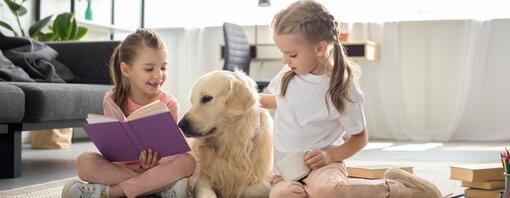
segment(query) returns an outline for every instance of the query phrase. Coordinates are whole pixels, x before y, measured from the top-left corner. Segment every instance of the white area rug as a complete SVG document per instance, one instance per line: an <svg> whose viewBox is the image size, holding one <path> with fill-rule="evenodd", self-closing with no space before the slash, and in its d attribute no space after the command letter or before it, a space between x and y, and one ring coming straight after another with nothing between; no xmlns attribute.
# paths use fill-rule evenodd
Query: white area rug
<svg viewBox="0 0 510 198"><path fill-rule="evenodd" d="M408 161L377 161L355 160L348 160L348 165L384 164L401 165L410 165L414 167L414 174L424 178L434 183L441 191L444 196L450 194L457 195L463 193L463 189L460 185L459 181L449 179L450 174L450 170L448 165L444 163ZM77 177L70 178L24 187L4 191L0 191L0 198L60 198L63 187L67 181L78 179Z"/></svg>
<svg viewBox="0 0 510 198"><path fill-rule="evenodd" d="M0 191L0 197L3 198L57 198L61 197L61 194L63 187L67 181L78 179L77 177L72 177L74 178L70 178L59 180L49 182L40 184L13 189L4 191Z"/></svg>

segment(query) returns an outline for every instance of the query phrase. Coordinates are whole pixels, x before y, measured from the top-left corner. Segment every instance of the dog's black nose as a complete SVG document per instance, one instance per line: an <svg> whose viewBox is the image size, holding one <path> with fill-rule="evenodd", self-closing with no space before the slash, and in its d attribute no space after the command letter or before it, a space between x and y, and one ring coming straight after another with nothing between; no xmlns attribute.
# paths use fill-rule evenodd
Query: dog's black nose
<svg viewBox="0 0 510 198"><path fill-rule="evenodd" d="M189 119L184 118L180 120L178 124L178 127L182 129L180 130L187 131L188 131L190 126L190 124L188 120Z"/></svg>
<svg viewBox="0 0 510 198"><path fill-rule="evenodd" d="M196 137L201 135L201 134L197 132L193 126L193 124L190 120L186 118L186 116L182 118L178 124L178 126L182 131L186 137Z"/></svg>

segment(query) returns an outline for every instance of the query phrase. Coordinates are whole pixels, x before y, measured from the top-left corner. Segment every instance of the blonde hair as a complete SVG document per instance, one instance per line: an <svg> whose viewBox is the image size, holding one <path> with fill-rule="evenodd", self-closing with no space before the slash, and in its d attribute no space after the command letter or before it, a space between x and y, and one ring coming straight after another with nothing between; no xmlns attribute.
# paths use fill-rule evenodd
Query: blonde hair
<svg viewBox="0 0 510 198"><path fill-rule="evenodd" d="M335 19L322 4L314 1L297 1L289 6L285 9L276 14L272 22L272 27L274 34L280 35L293 34L301 35L309 44L315 44L321 41L325 41L329 44L334 44L333 52L334 64L332 65L328 64L329 54L324 57L320 62L326 66L326 71L331 72L331 78L329 83L329 87L325 96L326 104L328 103L327 97L330 96L332 102L338 112L343 113L346 107L346 101L353 102L349 96L349 88L356 81L355 72L359 77L359 70L358 66L350 61L345 54L344 49L338 40L339 32L338 22ZM281 97L285 96L287 87L290 81L296 74L291 70L283 75L281 87Z"/></svg>
<svg viewBox="0 0 510 198"><path fill-rule="evenodd" d="M154 49L164 49L165 45L163 41L157 33L149 29L138 29L137 31L127 36L115 49L111 57L109 67L110 72L110 76L114 86L112 90L113 92L113 100L122 110L126 115L126 108L128 93L130 86L128 79L122 74L120 64L121 62L125 62L127 65L131 65L137 57L138 50L144 47L148 47Z"/></svg>

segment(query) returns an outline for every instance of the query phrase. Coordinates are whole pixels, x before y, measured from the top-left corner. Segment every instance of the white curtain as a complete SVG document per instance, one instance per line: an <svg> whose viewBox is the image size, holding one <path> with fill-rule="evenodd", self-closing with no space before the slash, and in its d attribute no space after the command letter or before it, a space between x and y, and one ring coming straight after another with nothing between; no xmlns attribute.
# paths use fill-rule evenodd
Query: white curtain
<svg viewBox="0 0 510 198"><path fill-rule="evenodd" d="M510 92L507 87L510 82L510 65L508 61L510 54L510 19L480 20L449 20L366 23L351 24L350 40L371 40L377 42L379 49L379 58L375 61L358 61L363 70L360 83L367 97L365 108L369 138L376 139L427 141L510 141ZM180 28L156 29L166 41L169 52L169 78L165 89L177 96L181 104L181 113L189 107L188 95L193 82L206 72L221 68L220 47L223 42L221 27L209 27L205 28ZM281 64L278 60L273 63L265 63L263 67L275 66L277 72Z"/></svg>
<svg viewBox="0 0 510 198"><path fill-rule="evenodd" d="M455 141L459 140L480 141L506 141L510 139L510 92L506 88L510 81L510 68L506 58L510 56L510 40L505 36L510 34L510 19L497 19L484 21L468 20L453 20L398 22L354 24L351 36L356 39L375 40L379 45L380 58L377 62L360 61L364 72L361 79L361 83L367 95L366 111L369 134L371 138L386 139L428 141Z"/></svg>
<svg viewBox="0 0 510 198"><path fill-rule="evenodd" d="M166 44L168 51L168 78L163 88L175 96L180 103L180 117L188 109L190 104L189 99L189 93L194 82L202 75L210 71L220 69L222 61L219 56L220 42L223 42L222 32L219 27L203 28L168 28L154 29L159 33Z"/></svg>

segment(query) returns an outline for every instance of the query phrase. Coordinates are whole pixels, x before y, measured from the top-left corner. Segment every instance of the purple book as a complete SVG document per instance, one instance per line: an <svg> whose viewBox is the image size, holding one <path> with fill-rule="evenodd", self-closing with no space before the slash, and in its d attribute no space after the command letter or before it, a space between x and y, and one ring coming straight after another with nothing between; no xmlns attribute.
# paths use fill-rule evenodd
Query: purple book
<svg viewBox="0 0 510 198"><path fill-rule="evenodd" d="M169 111L131 120L125 122L116 120L110 120L106 122L93 123L84 125L83 128L98 149L106 159L113 162L122 161L135 161L139 159L140 152L145 149L151 149L157 151L160 157L163 157L190 151L190 147L187 143L185 138L173 119Z"/></svg>

